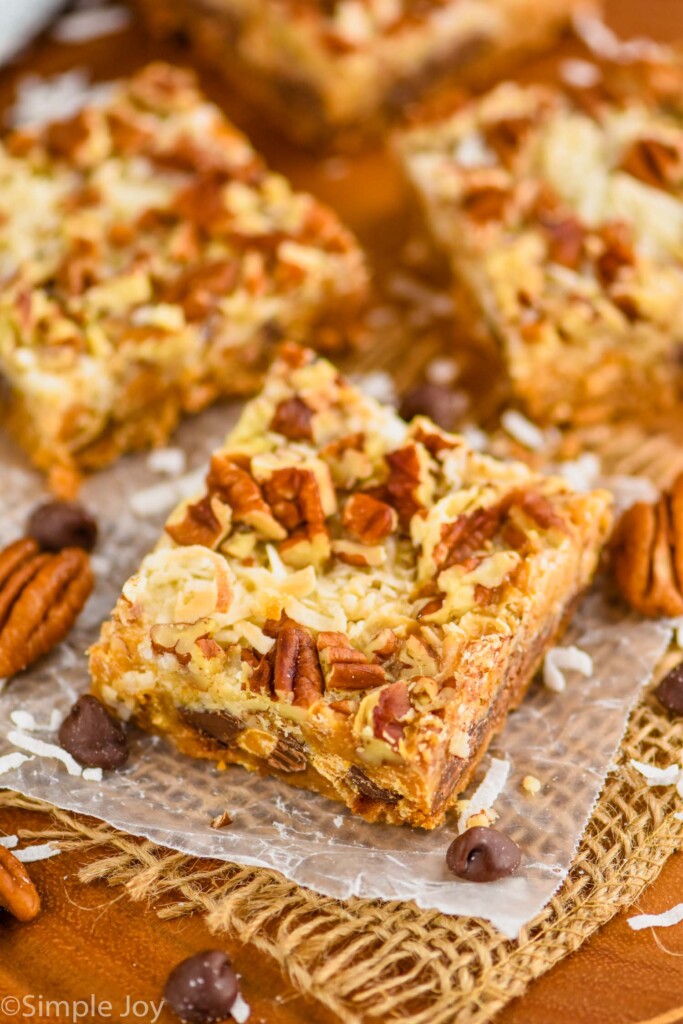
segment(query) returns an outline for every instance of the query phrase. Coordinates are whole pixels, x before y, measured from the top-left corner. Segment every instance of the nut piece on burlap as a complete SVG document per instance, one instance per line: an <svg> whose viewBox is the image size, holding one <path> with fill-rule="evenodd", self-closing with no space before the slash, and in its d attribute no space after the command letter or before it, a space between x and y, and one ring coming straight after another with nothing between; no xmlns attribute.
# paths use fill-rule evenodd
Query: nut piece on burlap
<svg viewBox="0 0 683 1024"><path fill-rule="evenodd" d="M642 614L652 617L683 615L683 473L676 480L670 490L663 492L657 504L637 503L626 511L617 525L612 542L612 560L615 579L622 594L629 604Z"/></svg>

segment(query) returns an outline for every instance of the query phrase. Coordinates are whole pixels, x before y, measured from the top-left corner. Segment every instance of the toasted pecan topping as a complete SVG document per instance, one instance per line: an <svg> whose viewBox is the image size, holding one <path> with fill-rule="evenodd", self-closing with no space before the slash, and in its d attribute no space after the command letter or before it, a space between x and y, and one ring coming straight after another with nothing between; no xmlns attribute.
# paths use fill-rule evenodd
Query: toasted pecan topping
<svg viewBox="0 0 683 1024"><path fill-rule="evenodd" d="M248 471L226 456L218 453L212 459L207 481L209 493L216 494L232 509L233 519L237 522L243 522L275 539L282 539L285 535L284 529L275 521L272 510L263 497L261 489Z"/></svg>
<svg viewBox="0 0 683 1024"><path fill-rule="evenodd" d="M67 548L55 554L39 552L33 540L15 542L0 555L0 678L10 678L47 653L68 635L93 588L93 579L88 556L81 548Z"/></svg>
<svg viewBox="0 0 683 1024"><path fill-rule="evenodd" d="M21 922L27 922L33 920L38 914L40 910L40 897L23 864L7 849L0 845L0 905Z"/></svg>
<svg viewBox="0 0 683 1024"><path fill-rule="evenodd" d="M558 209L545 209L539 211L538 216L539 222L547 238L548 250L548 256L551 261L574 270L579 268L583 255L586 236L586 230L579 218L572 214Z"/></svg>
<svg viewBox="0 0 683 1024"><path fill-rule="evenodd" d="M150 629L150 637L152 650L156 655L173 654L181 666L187 666L191 661L195 645L208 658L223 657L223 651L219 644L209 636L209 622L205 620L199 620L195 623L157 623Z"/></svg>
<svg viewBox="0 0 683 1024"><path fill-rule="evenodd" d="M184 546L198 544L214 549L224 537L229 527L230 519L229 511L219 498L209 493L197 502L186 507L184 517L180 521L166 524L165 531L177 544Z"/></svg>
<svg viewBox="0 0 683 1024"><path fill-rule="evenodd" d="M494 220L498 221L502 220L508 203L510 199L510 191L497 183L483 183L477 184L472 184L464 195L462 203L464 212L473 220L481 225Z"/></svg>
<svg viewBox="0 0 683 1024"><path fill-rule="evenodd" d="M422 483L422 466L418 449L414 442L385 455L389 472L385 487L388 501L397 511L402 526L407 527L414 514L424 507L418 495L419 490Z"/></svg>
<svg viewBox="0 0 683 1024"><path fill-rule="evenodd" d="M616 581L625 599L642 614L653 617L683 615L683 474L675 482L670 492L665 492L656 504L637 503L624 513L615 530L612 542L612 563Z"/></svg>
<svg viewBox="0 0 683 1024"><path fill-rule="evenodd" d="M376 544L391 534L397 527L397 514L391 506L366 494L356 493L349 498L345 506L342 519L343 526L351 535L365 544Z"/></svg>
<svg viewBox="0 0 683 1024"><path fill-rule="evenodd" d="M680 146L652 137L635 140L623 158L622 169L649 185L666 190L679 185L683 179L683 152Z"/></svg>
<svg viewBox="0 0 683 1024"><path fill-rule="evenodd" d="M527 116L511 116L491 122L484 127L484 137L487 144L497 155L502 163L508 167L512 165L532 127L532 120Z"/></svg>
<svg viewBox="0 0 683 1024"><path fill-rule="evenodd" d="M337 632L321 632L318 637L318 649L323 667L325 671L328 687L340 689L355 690L371 689L382 684L386 677L384 669L379 665L369 663L367 658L363 653L352 646L345 634Z"/></svg>
<svg viewBox="0 0 683 1024"><path fill-rule="evenodd" d="M211 311L215 309L221 300L233 292L239 280L239 265L237 261L228 259L191 267L184 271L164 288L160 295L161 301L181 305L189 321L203 321Z"/></svg>
<svg viewBox="0 0 683 1024"><path fill-rule="evenodd" d="M269 429L286 437L291 440L312 440L313 436L312 429L312 420L315 412L301 399L296 396L278 403L272 420Z"/></svg>
<svg viewBox="0 0 683 1024"><path fill-rule="evenodd" d="M293 531L300 527L305 527L308 534L325 531L325 517L318 482L315 475L311 470L294 467L286 467L274 471L263 486L264 494L276 519L289 531Z"/></svg>
<svg viewBox="0 0 683 1024"><path fill-rule="evenodd" d="M273 683L276 694L285 697L291 693L295 705L307 707L319 699L324 690L324 682L316 645L311 635L304 627L288 620L280 627L275 647Z"/></svg>
<svg viewBox="0 0 683 1024"><path fill-rule="evenodd" d="M373 730L376 737L383 740L393 747L397 748L399 742L403 737L405 729L405 720L411 709L407 685L404 681L397 681L386 686L381 689L378 702L373 711Z"/></svg>
<svg viewBox="0 0 683 1024"><path fill-rule="evenodd" d="M627 224L615 221L605 224L598 233L602 244L602 251L596 261L596 268L602 284L607 287L613 284L622 277L623 273L634 266L636 261L631 230Z"/></svg>

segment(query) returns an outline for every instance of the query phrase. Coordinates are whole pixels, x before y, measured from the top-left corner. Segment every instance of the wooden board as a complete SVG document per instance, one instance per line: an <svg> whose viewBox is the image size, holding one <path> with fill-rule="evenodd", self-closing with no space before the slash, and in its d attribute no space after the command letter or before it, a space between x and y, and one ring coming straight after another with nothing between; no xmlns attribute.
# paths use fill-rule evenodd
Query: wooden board
<svg viewBox="0 0 683 1024"><path fill-rule="evenodd" d="M90 854L65 854L30 868L45 903L41 917L30 926L18 925L0 913L0 1024L27 1018L43 1024L70 1019L65 1008L47 1004L46 1000L109 1000L113 1008L86 1012L86 1022L152 1020L167 972L182 958L218 943L199 916L162 923L154 912L101 883L83 886L77 875ZM670 1024L683 1020L683 926L658 933L630 931L622 914L497 1017L497 1024ZM393 272L396 256L411 235L415 214L396 168L384 152L369 153L354 159L317 161L278 140L260 121L247 113L215 76L205 75L204 86L252 136L276 168L333 205L366 244L382 287ZM150 43L135 25L129 32L79 46L61 47L45 38L15 66L0 73L0 107L11 101L15 79L27 70L48 75L75 66L86 66L101 80L121 75L158 56L182 58L179 52ZM331 1024L335 1018L319 1004L296 993L275 964L268 961L246 941L221 936L220 945L232 957L242 977L242 992L252 1007L251 1024ZM667 40L683 36L683 2L676 0L608 0L609 21L625 33L648 33ZM658 912L680 901L683 890L683 856L675 856L639 904L643 912ZM442 343L452 344L448 325L443 325L440 335L431 328L400 364L402 380L409 380L423 360ZM33 813L0 811L0 835L23 827L38 828L49 820ZM476 354L468 353L467 371L475 394L483 378ZM19 1015L2 998L34 996ZM549 59L524 69L524 74L542 72L553 64ZM127 998L147 1004L136 1018ZM157 1018L162 1024L176 1020L168 1011Z"/></svg>

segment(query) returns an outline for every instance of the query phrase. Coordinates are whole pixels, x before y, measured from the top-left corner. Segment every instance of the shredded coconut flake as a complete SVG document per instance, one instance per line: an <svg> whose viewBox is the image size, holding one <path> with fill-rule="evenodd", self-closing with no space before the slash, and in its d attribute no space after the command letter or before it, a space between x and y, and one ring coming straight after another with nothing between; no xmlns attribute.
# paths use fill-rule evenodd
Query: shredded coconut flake
<svg viewBox="0 0 683 1024"><path fill-rule="evenodd" d="M461 833L466 826L467 820L475 815L490 812L494 803L504 788L510 771L510 762L502 759L493 758L490 766L483 779L472 796L467 802L467 806L458 818L458 829Z"/></svg>
<svg viewBox="0 0 683 1024"><path fill-rule="evenodd" d="M444 386L448 386L454 383L457 379L460 373L460 367L456 359L445 357L440 357L432 360L428 363L425 369L425 377L428 382L435 385Z"/></svg>
<svg viewBox="0 0 683 1024"><path fill-rule="evenodd" d="M597 56L612 61L626 64L641 60L660 61L666 59L668 52L665 47L649 39L637 38L622 40L604 22L594 9L582 7L576 12L573 19L576 32L590 50Z"/></svg>
<svg viewBox="0 0 683 1024"><path fill-rule="evenodd" d="M34 716L30 713L20 709L18 709L10 713L10 719L18 728L27 732L35 731L37 724Z"/></svg>
<svg viewBox="0 0 683 1024"><path fill-rule="evenodd" d="M64 16L55 25L52 34L54 39L61 43L70 44L77 44L89 41L93 39L119 32L125 29L130 23L130 13L124 6L112 6L105 8L97 8L78 10Z"/></svg>
<svg viewBox="0 0 683 1024"><path fill-rule="evenodd" d="M57 745L45 742L18 730L13 730L8 733L7 738L12 744L37 756L57 759L65 765L69 774L73 776L81 776L82 769L70 754Z"/></svg>
<svg viewBox="0 0 683 1024"><path fill-rule="evenodd" d="M92 85L83 69L73 69L65 73L48 78L42 78L36 75L25 75L19 82L15 104L8 110L7 117L8 123L14 127L39 127L50 121L69 118L79 112L85 106L103 103L110 99L115 86L111 83Z"/></svg>
<svg viewBox="0 0 683 1024"><path fill-rule="evenodd" d="M6 774L8 772L16 769L32 759L18 752L14 752L0 757L0 775Z"/></svg>
<svg viewBox="0 0 683 1024"><path fill-rule="evenodd" d="M133 493L129 499L129 507L134 514L142 518L153 518L171 509L178 500L178 491L175 483L162 483Z"/></svg>
<svg viewBox="0 0 683 1024"><path fill-rule="evenodd" d="M82 772L82 778L87 781L96 782L101 782L103 778L103 773L102 768L85 768Z"/></svg>
<svg viewBox="0 0 683 1024"><path fill-rule="evenodd" d="M561 62L560 67L560 73L561 77L566 84L579 88L590 88L598 84L601 80L602 74L599 68L596 64L580 59L568 59Z"/></svg>
<svg viewBox="0 0 683 1024"><path fill-rule="evenodd" d="M575 646L552 648L547 654L544 662L543 679L546 688L557 693L565 692L566 684L565 671L574 671L589 679L593 673L593 662L591 656Z"/></svg>
<svg viewBox="0 0 683 1024"><path fill-rule="evenodd" d="M54 846L50 843L30 847L15 851L14 855L16 859L23 863L32 863L48 859L58 855L62 852L59 848Z"/></svg>
<svg viewBox="0 0 683 1024"><path fill-rule="evenodd" d="M638 915L628 919L627 922L630 928L635 931L641 930L650 927L669 927L677 924L683 921L683 903L679 903L668 910L659 914L650 915L648 914Z"/></svg>
<svg viewBox="0 0 683 1024"><path fill-rule="evenodd" d="M355 376L354 381L363 392L377 401L392 405L396 404L397 398L396 390L394 382L391 376L385 371L378 370Z"/></svg>
<svg viewBox="0 0 683 1024"><path fill-rule="evenodd" d="M182 449L169 447L155 450L150 453L147 459L147 467L153 472L173 477L181 475L185 471L186 465L186 457L185 453Z"/></svg>
<svg viewBox="0 0 683 1024"><path fill-rule="evenodd" d="M15 848L18 844L18 837L15 835L9 835L0 837L0 846L10 850Z"/></svg>
<svg viewBox="0 0 683 1024"><path fill-rule="evenodd" d="M602 482L603 486L610 490L613 494L617 508L621 511L626 509L639 502L654 503L659 499L659 489L647 478L638 476L618 475L605 478Z"/></svg>
<svg viewBox="0 0 683 1024"><path fill-rule="evenodd" d="M236 1024L244 1024L249 1018L251 1014L251 1009L250 1007L243 998L239 992L231 1008L231 1015Z"/></svg>
<svg viewBox="0 0 683 1024"><path fill-rule="evenodd" d="M567 482L573 490L583 493L591 491L598 485L601 474L601 463L599 457L593 453L584 453L578 459L562 462L557 467L557 471Z"/></svg>
<svg viewBox="0 0 683 1024"><path fill-rule="evenodd" d="M64 718L62 712L57 709L52 710L48 727L49 731L56 732L60 727Z"/></svg>
<svg viewBox="0 0 683 1024"><path fill-rule="evenodd" d="M629 764L638 771L645 779L650 787L674 785L679 781L681 774L681 767L675 764L670 765L665 768L661 768L631 759Z"/></svg>
<svg viewBox="0 0 683 1024"><path fill-rule="evenodd" d="M531 451L540 451L546 446L547 440L545 433L536 425L516 410L506 410L501 417L501 424L503 428L512 438Z"/></svg>

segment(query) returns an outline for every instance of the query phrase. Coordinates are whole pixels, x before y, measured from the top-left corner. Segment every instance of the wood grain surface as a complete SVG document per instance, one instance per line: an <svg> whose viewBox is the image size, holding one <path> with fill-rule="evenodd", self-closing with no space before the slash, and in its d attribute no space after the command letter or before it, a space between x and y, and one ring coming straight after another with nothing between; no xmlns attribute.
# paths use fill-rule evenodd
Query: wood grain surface
<svg viewBox="0 0 683 1024"><path fill-rule="evenodd" d="M213 938L199 915L170 922L160 921L152 909L131 901L103 883L82 885L77 874L92 854L66 854L30 867L43 901L43 914L31 925L19 925L0 912L0 1024L26 1019L48 1024L78 1019L93 1024L106 1020L154 1022L163 984L171 968L187 955L218 945L231 956L242 978L242 993L252 1008L250 1024L330 1024L337 1019L318 1004L299 995L275 965L238 936ZM632 932L623 913L574 954L534 984L523 998L510 1004L496 1019L496 1024L675 1024L683 1020L683 925L666 930ZM383 152L368 153L349 161L316 161L279 140L211 75L204 75L204 86L252 136L276 168L333 205L361 237L380 276L408 235L411 207L399 174ZM184 59L182 53L150 43L136 24L128 32L66 48L43 38L18 64L0 73L0 107L11 101L16 77L30 69L45 75L76 66L88 67L96 78L105 79L123 74L158 56ZM662 39L683 38L683 0L608 0L608 20L623 33L649 34ZM676 855L640 901L639 910L658 913L683 899L683 856ZM0 810L0 835L24 828L40 829L49 819L36 813ZM2 1000L8 996L28 1000L18 1012ZM552 66L548 58L522 70L524 75ZM163 1024L176 1019L165 1010L156 1018ZM74 1009L47 1003L68 1000Z"/></svg>

